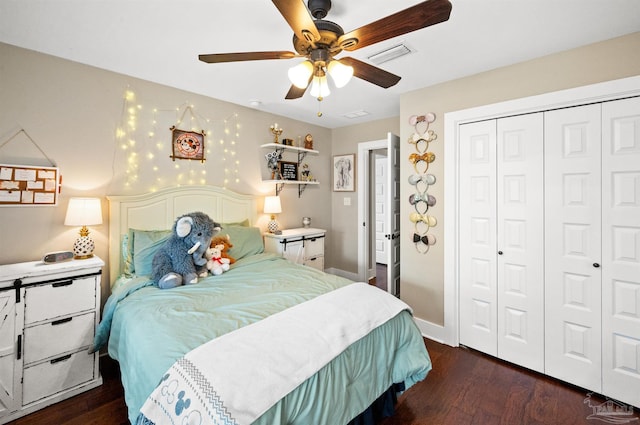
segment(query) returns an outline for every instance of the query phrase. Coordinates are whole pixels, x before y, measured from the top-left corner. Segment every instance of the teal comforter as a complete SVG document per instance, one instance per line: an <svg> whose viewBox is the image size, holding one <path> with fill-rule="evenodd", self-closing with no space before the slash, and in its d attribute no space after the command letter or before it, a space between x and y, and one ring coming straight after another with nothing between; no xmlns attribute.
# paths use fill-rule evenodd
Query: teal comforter
<svg viewBox="0 0 640 425"><path fill-rule="evenodd" d="M202 279L198 284L163 291L150 284L147 277L139 277L119 281L106 304L96 339L96 348L108 338L108 354L119 362L130 421L135 424L141 406L173 363L189 351L214 338L352 282L346 279L294 264L271 254L258 254L238 261L227 273ZM366 408L393 383L404 382L407 388L425 377L432 366L422 338L409 313L405 311L361 339L265 413L256 424L337 424L346 423Z"/></svg>

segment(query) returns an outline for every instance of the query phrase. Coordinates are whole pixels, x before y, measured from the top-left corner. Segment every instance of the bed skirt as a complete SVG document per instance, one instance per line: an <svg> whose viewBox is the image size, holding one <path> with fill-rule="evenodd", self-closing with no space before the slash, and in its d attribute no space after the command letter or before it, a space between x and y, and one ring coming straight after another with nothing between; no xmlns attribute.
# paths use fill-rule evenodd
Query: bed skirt
<svg viewBox="0 0 640 425"><path fill-rule="evenodd" d="M395 406L397 402L397 395L403 392L406 389L404 383L395 383L377 399L364 411L346 425L375 425L384 418L393 416L395 412Z"/></svg>

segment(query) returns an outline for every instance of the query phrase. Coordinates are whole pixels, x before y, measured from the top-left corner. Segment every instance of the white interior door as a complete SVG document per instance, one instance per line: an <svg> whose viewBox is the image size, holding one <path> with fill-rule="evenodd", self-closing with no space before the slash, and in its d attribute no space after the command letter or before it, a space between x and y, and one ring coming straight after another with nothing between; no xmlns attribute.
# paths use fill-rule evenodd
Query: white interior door
<svg viewBox="0 0 640 425"><path fill-rule="evenodd" d="M602 356L603 392L609 396L635 406L640 406L640 97L604 103L602 109L603 136L602 141L602 180L603 190L602 244L604 255L602 261L602 331L603 351Z"/></svg>
<svg viewBox="0 0 640 425"><path fill-rule="evenodd" d="M497 357L497 327L496 228L496 120L460 125L459 134L460 157L459 194L460 203L459 232L459 315L460 343Z"/></svg>
<svg viewBox="0 0 640 425"><path fill-rule="evenodd" d="M537 113L497 119L497 254L498 357L540 372L544 371L544 265L542 252L544 248L543 139L543 113Z"/></svg>
<svg viewBox="0 0 640 425"><path fill-rule="evenodd" d="M375 214L375 259L376 263L387 264L388 258L387 259L389 245L386 241L385 235L387 234L387 221L386 216L388 212L388 208L386 203L387 199L387 177L388 161L385 149L385 155L375 153L375 187L374 192Z"/></svg>
<svg viewBox="0 0 640 425"><path fill-rule="evenodd" d="M400 152L399 137L391 133L388 133L387 142L387 163L386 168L387 180L386 184L387 194L386 204L388 208L386 227L389 229L389 234L387 252L387 291L392 294L398 297L400 296Z"/></svg>
<svg viewBox="0 0 640 425"><path fill-rule="evenodd" d="M601 392L601 160L601 125L600 104L596 104L545 112L545 313L546 327L545 350L545 373L560 379L594 391Z"/></svg>
<svg viewBox="0 0 640 425"><path fill-rule="evenodd" d="M358 143L357 185L358 189L358 220L361 225L361 229L358 233L358 276L363 281L368 281L368 277L370 259L375 259L371 252L374 233L372 229L373 216L371 203L372 191L370 185L371 180L370 176L371 170L374 166L374 157L372 153L378 150L386 150L387 171L386 194L386 217L385 228L387 232L384 239L386 246L384 250L387 254L387 291L399 297L400 289L400 243L399 239L400 231L400 204L399 185L400 167L399 137L389 132L387 139Z"/></svg>

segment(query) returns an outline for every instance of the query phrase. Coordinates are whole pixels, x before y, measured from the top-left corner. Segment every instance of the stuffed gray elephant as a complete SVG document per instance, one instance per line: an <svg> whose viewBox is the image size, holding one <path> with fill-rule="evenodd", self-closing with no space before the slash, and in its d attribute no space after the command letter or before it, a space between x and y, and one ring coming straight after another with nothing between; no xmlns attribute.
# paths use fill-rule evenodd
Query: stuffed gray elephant
<svg viewBox="0 0 640 425"><path fill-rule="evenodd" d="M178 217L173 226L173 234L156 253L152 261L152 280L162 289L174 288L183 284L193 284L198 282L198 270L207 264L207 260L204 254L206 250L210 245L212 237L221 229L220 225L212 220L209 216L201 212L194 212Z"/></svg>

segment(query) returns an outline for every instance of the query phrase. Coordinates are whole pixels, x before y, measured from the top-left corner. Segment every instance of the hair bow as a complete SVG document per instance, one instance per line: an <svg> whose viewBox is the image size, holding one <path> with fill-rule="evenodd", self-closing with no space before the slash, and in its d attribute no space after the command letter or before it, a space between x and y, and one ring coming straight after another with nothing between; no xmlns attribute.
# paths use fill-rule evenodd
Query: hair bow
<svg viewBox="0 0 640 425"><path fill-rule="evenodd" d="M430 234L421 235L417 233L413 233L413 243L417 243L421 242L426 245L431 245L435 244L436 240L434 235Z"/></svg>
<svg viewBox="0 0 640 425"><path fill-rule="evenodd" d="M421 115L413 115L409 117L409 124L413 126L415 130L418 134L423 134L429 129L429 124L435 121L435 113L428 113ZM419 127L424 127L422 132Z"/></svg>
<svg viewBox="0 0 640 425"><path fill-rule="evenodd" d="M416 185L420 183L420 182L424 182L427 185L431 185L435 184L436 180L436 177L432 174L414 174L409 176L408 180L411 185Z"/></svg>
<svg viewBox="0 0 640 425"><path fill-rule="evenodd" d="M424 254L428 252L430 247L436 243L436 237L431 234L424 234L422 235L418 233L413 233L413 241L415 244L416 249L419 253Z"/></svg>
<svg viewBox="0 0 640 425"><path fill-rule="evenodd" d="M435 159L435 154L431 152L426 152L421 154L417 153L414 153L410 154L409 159L414 165L420 161L424 161L430 163L434 161Z"/></svg>
<svg viewBox="0 0 640 425"><path fill-rule="evenodd" d="M421 242L427 245L429 244L428 240L427 235L422 235L422 236L416 233L414 233L413 236L413 242L416 243Z"/></svg>
<svg viewBox="0 0 640 425"><path fill-rule="evenodd" d="M436 202L436 198L432 195L424 193L416 193L409 196L409 202L411 205L415 205L420 202L422 201L426 203L429 207L434 206Z"/></svg>
<svg viewBox="0 0 640 425"><path fill-rule="evenodd" d="M413 153L409 155L409 160L413 165L416 172L420 172L418 169L418 163L424 162L424 171L428 170L428 164L435 160L435 154L431 152L426 152L422 153Z"/></svg>
<svg viewBox="0 0 640 425"><path fill-rule="evenodd" d="M408 143L414 144L416 149L419 153L423 153L428 149L429 143L437 139L437 134L433 130L429 130L426 135L418 133L413 133L413 135L408 139Z"/></svg>
<svg viewBox="0 0 640 425"><path fill-rule="evenodd" d="M421 222L425 223L428 227L433 227L437 225L437 220L435 217L428 215L423 214L416 212L412 212L409 216L410 221L417 224L417 223Z"/></svg>
<svg viewBox="0 0 640 425"><path fill-rule="evenodd" d="M420 115L413 115L409 117L409 124L413 126L414 126L419 123L424 122L430 123L434 121L435 121L435 114L432 112L429 113Z"/></svg>

